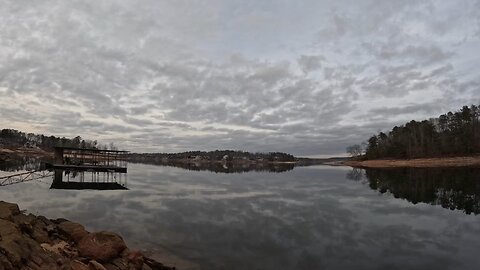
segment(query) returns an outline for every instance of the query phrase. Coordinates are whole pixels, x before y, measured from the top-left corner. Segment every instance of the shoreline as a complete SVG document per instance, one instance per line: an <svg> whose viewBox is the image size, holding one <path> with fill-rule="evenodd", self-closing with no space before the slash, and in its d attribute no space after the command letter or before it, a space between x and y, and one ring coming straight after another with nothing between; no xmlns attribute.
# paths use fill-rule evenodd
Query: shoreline
<svg viewBox="0 0 480 270"><path fill-rule="evenodd" d="M0 155L4 155L9 156L9 155L20 156L24 156L28 155L32 157L53 157L53 152L42 150L44 149L37 148L17 147L0 147Z"/></svg>
<svg viewBox="0 0 480 270"><path fill-rule="evenodd" d="M359 168L406 168L410 167L414 168L443 167L480 167L480 155L473 156L449 157L428 158L408 159L387 159L367 160L361 161L353 160L349 160L342 163L342 165Z"/></svg>
<svg viewBox="0 0 480 270"><path fill-rule="evenodd" d="M89 232L80 224L63 219L49 219L45 217L27 214L20 210L17 204L0 201L0 263L1 269L54 269L62 270L66 269L83 270L174 270L176 267L168 267L138 251L130 250L126 245L122 237L117 234L105 231L97 232Z"/></svg>

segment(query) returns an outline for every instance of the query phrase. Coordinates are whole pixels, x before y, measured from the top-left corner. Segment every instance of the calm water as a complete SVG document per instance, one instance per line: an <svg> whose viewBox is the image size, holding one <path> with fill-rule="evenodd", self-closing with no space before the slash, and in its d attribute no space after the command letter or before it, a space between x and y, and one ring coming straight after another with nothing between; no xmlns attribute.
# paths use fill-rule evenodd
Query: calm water
<svg viewBox="0 0 480 270"><path fill-rule="evenodd" d="M280 173L248 172L227 174L139 164L129 164L128 191L50 190L52 178L0 187L0 200L17 202L22 209L51 218L63 217L82 223L90 230L111 230L122 234L130 246L154 251L156 256L175 262L184 269L420 269L480 269L480 217L479 213L480 169L446 170L397 170L365 171L342 167L313 167L297 168Z"/></svg>

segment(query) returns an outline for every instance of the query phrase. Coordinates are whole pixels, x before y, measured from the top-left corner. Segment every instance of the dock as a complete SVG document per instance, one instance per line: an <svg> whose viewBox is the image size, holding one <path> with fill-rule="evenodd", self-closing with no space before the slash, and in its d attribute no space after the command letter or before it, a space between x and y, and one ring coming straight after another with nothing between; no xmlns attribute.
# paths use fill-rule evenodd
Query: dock
<svg viewBox="0 0 480 270"><path fill-rule="evenodd" d="M53 179L50 189L79 190L128 190L127 185L127 162L126 155L128 151L109 150L97 149L89 149L66 147L54 147L54 161L51 163L45 163L45 169L35 170L0 176L0 187L52 177L53 175Z"/></svg>
<svg viewBox="0 0 480 270"><path fill-rule="evenodd" d="M54 159L53 163L47 163L46 168L54 171L54 178L50 189L67 189L82 190L86 189L107 190L129 190L126 187L127 160L126 155L128 151L97 149L90 149L67 147L54 147Z"/></svg>
<svg viewBox="0 0 480 270"><path fill-rule="evenodd" d="M94 149L90 149L67 147L54 147L54 163L47 163L46 166L49 169L69 171L81 171L104 172L108 172L127 173L127 163L126 155L129 151Z"/></svg>

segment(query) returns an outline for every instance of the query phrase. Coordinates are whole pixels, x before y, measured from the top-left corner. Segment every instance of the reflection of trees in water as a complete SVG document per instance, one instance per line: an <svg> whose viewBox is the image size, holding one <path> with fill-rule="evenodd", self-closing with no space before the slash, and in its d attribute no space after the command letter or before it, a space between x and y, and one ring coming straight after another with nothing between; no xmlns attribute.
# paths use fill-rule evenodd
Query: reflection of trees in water
<svg viewBox="0 0 480 270"><path fill-rule="evenodd" d="M39 170L41 167L41 161L39 158L35 157L17 156L13 156L15 157L10 157L4 161L0 163L0 171L21 171L25 170L26 171Z"/></svg>
<svg viewBox="0 0 480 270"><path fill-rule="evenodd" d="M396 198L406 199L414 204L421 202L433 205L440 205L445 208L453 210L455 209L462 210L468 214L480 214L480 168L397 168L393 169L367 169L364 171L359 169L355 169L348 173L347 178L359 181L364 176L373 190L377 190L382 193L389 192Z"/></svg>
<svg viewBox="0 0 480 270"><path fill-rule="evenodd" d="M154 161L150 162L142 162L140 163L148 164L166 166L176 167L194 171L209 171L219 173L241 173L245 172L254 171L277 172L278 173L293 170L295 165L292 163L253 163L217 162L169 162Z"/></svg>
<svg viewBox="0 0 480 270"><path fill-rule="evenodd" d="M351 180L358 181L360 181L364 179L364 173L363 169L358 168L354 168L349 172L348 172L346 177Z"/></svg>

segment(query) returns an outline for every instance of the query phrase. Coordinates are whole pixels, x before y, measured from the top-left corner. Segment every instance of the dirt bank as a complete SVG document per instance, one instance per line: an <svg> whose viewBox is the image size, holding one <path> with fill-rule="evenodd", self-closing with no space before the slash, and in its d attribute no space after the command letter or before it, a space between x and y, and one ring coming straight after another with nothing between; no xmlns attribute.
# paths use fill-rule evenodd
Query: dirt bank
<svg viewBox="0 0 480 270"><path fill-rule="evenodd" d="M0 156L19 156L40 157L53 157L53 152L49 152L39 148L16 147L15 147L0 147Z"/></svg>
<svg viewBox="0 0 480 270"><path fill-rule="evenodd" d="M85 230L82 225L63 219L50 220L45 217L22 213L16 204L0 201L0 269L11 270L15 269L56 270L130 270L170 270L175 269L166 266L145 256L139 252L129 250L120 236L114 233L104 231L91 233Z"/></svg>
<svg viewBox="0 0 480 270"><path fill-rule="evenodd" d="M405 167L480 167L480 155L475 156L461 157L426 158L404 160L390 159L377 160L355 161L352 160L343 162L343 166L344 165L355 167L376 168L382 168Z"/></svg>

